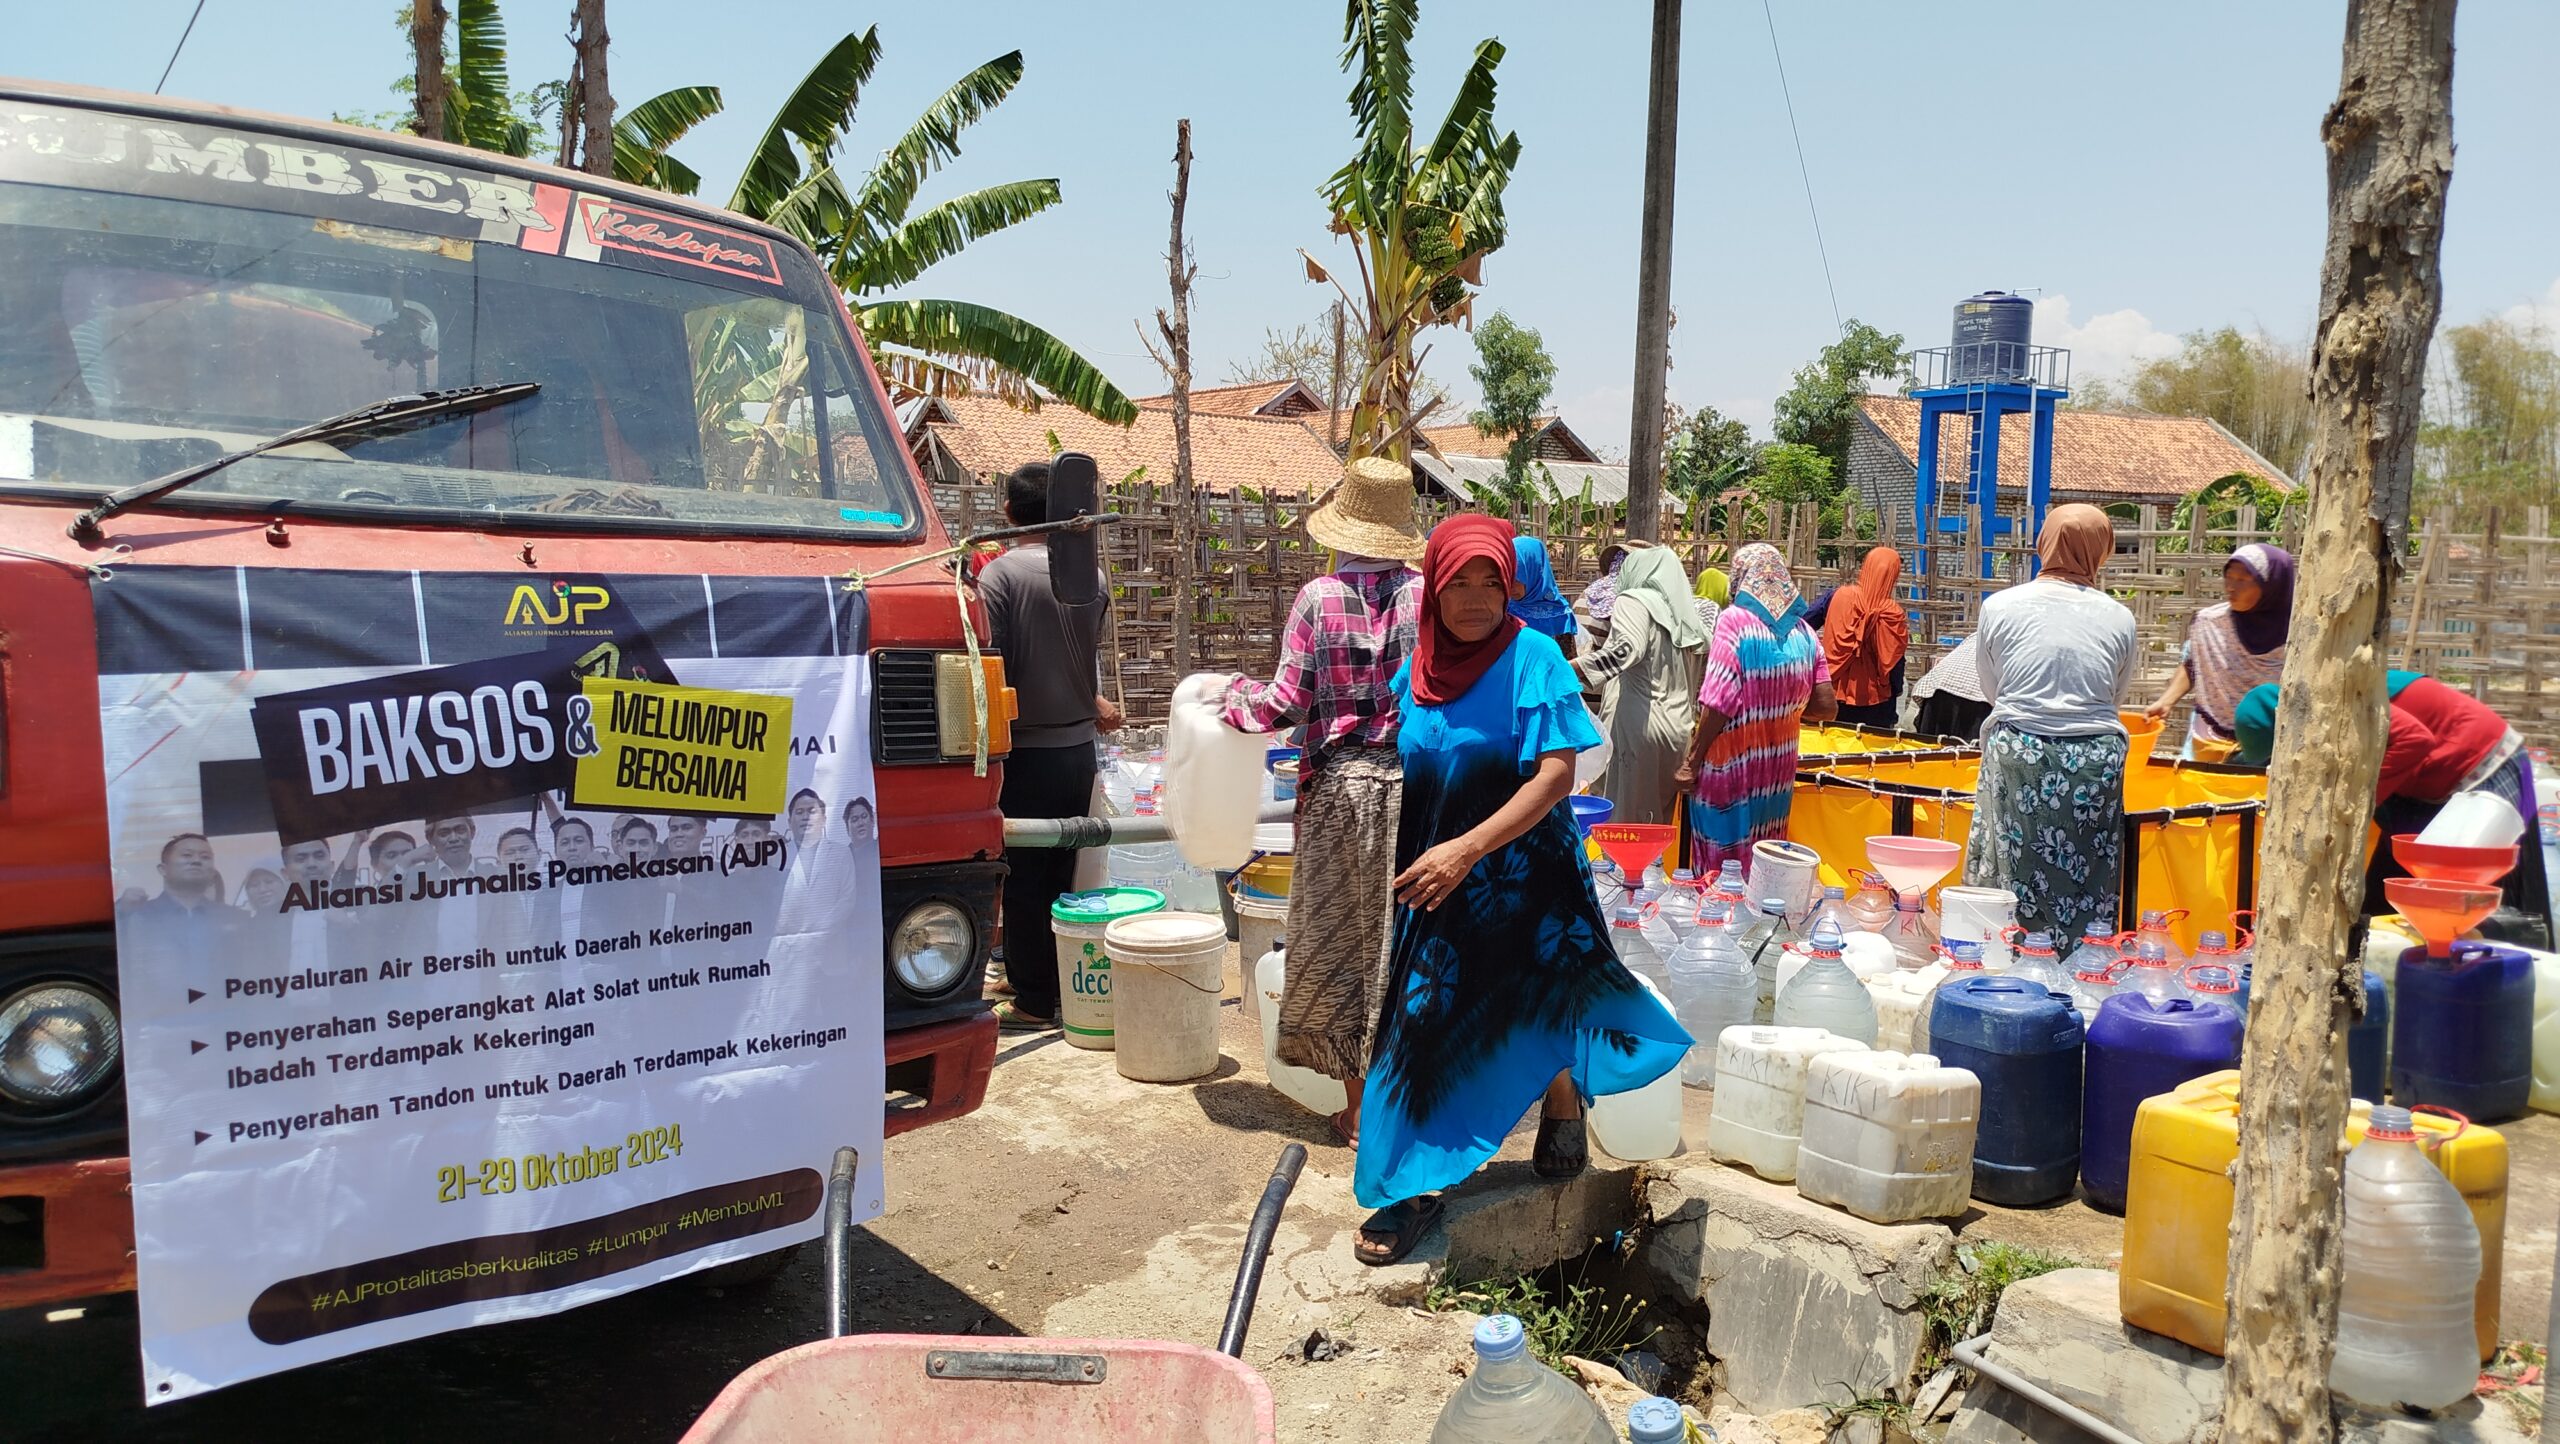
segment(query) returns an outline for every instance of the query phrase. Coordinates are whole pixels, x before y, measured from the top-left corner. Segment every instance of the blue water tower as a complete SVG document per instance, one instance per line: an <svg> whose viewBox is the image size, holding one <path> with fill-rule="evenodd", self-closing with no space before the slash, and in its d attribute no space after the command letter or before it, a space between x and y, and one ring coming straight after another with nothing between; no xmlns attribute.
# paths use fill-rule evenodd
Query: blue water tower
<svg viewBox="0 0 2560 1444"><path fill-rule="evenodd" d="M2000 434L2003 416L2023 412L2031 418L2032 434L2027 482L2030 536L2039 530L2049 504L2056 406L2068 394L2069 352L2032 344L2032 301L2022 296L1992 290L1966 299L1955 307L1950 345L1912 353L1912 395L1921 407L1916 463L1915 512L1924 524L1940 510L1942 491L1938 462L1941 427L1951 420L1965 427L1969 443L1968 473L1951 504L1978 507L1984 521L1980 575L1993 576L1992 539L2010 532L2013 523L1998 512ZM1966 521L1958 515L1938 517L1934 525L1940 533L1961 533ZM1931 564L1925 534L1919 564L1925 576Z"/></svg>

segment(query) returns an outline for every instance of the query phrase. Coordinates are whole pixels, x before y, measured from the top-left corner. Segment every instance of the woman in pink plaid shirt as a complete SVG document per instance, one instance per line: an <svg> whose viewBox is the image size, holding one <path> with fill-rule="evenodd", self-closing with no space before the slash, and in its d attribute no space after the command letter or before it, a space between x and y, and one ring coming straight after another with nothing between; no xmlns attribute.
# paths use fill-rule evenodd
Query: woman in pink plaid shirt
<svg viewBox="0 0 2560 1444"><path fill-rule="evenodd" d="M1349 1106L1330 1121L1343 1142L1356 1145L1362 1091L1384 988L1402 782L1397 744L1398 714L1390 683L1413 650L1419 617L1420 577L1407 563L1422 555L1426 541L1412 514L1412 487L1407 466L1382 457L1353 461L1335 494L1308 516L1309 537L1336 552L1337 568L1302 587L1284 631L1276 674L1269 682L1238 676L1226 697L1225 721L1244 732L1274 732L1303 721L1306 740L1296 804L1296 846L1287 929L1288 979L1278 1016L1279 1059L1344 1081Z"/></svg>

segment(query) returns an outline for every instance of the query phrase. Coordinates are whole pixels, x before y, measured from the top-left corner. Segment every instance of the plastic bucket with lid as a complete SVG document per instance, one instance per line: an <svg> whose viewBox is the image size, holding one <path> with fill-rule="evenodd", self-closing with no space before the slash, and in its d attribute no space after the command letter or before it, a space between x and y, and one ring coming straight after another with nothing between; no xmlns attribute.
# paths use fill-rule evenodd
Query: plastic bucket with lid
<svg viewBox="0 0 2560 1444"><path fill-rule="evenodd" d="M1061 1023L1066 1041L1080 1048L1109 1050L1115 1047L1114 970L1104 934L1114 920L1163 911L1166 901L1164 894L1153 889L1118 887L1062 896L1052 908L1052 924L1060 973Z"/></svg>
<svg viewBox="0 0 2560 1444"><path fill-rule="evenodd" d="M1289 904L1288 899L1256 896L1240 888L1233 899L1238 925L1239 956L1242 970L1244 1007L1248 1018L1259 1024L1263 999L1260 989L1252 984L1253 971L1260 959L1277 946L1285 931Z"/></svg>
<svg viewBox="0 0 2560 1444"><path fill-rule="evenodd" d="M1993 972L2006 972L2011 965L2013 956L2006 931L2015 924L2018 899L2014 890L1953 884L1939 889L1940 935L1947 944L1963 941L1982 944L1984 968Z"/></svg>
<svg viewBox="0 0 2560 1444"><path fill-rule="evenodd" d="M1217 1026L1223 987L1224 930L1218 919L1207 914L1157 911L1120 918L1106 928L1105 947L1113 963L1116 1065L1123 1076L1138 1081L1179 1083L1214 1071L1219 1061Z"/></svg>

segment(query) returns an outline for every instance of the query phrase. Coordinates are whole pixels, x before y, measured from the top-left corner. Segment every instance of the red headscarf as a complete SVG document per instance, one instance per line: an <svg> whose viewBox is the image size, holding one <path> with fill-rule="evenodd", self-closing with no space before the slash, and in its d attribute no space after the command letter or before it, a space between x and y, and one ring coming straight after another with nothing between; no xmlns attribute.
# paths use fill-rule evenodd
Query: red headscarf
<svg viewBox="0 0 2560 1444"><path fill-rule="evenodd" d="M1438 594L1468 562L1481 558L1494 562L1506 591L1515 585L1514 527L1507 521L1475 512L1450 517L1431 531L1422 563L1421 616L1416 649L1412 659L1411 690L1416 702L1440 706L1462 697L1503 655L1523 624L1506 610L1494 632L1475 642L1462 641L1448 630L1439 615Z"/></svg>
<svg viewBox="0 0 2560 1444"><path fill-rule="evenodd" d="M1866 552L1856 582L1838 589L1831 599L1821 640L1832 679L1843 702L1867 707L1890 700L1890 671L1907 653L1908 618L1893 594L1903 562L1897 549L1880 545Z"/></svg>

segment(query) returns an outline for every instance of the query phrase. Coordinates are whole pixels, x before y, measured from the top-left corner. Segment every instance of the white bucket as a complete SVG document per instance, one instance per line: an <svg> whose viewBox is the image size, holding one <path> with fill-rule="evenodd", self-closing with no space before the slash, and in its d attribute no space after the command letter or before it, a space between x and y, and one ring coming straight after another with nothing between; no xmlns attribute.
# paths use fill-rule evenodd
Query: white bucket
<svg viewBox="0 0 2560 1444"><path fill-rule="evenodd" d="M1108 888L1061 897L1053 908L1051 922L1059 965L1062 1033L1072 1046L1107 1051L1115 1046L1114 969L1106 940L1108 925L1122 918L1161 911L1166 904L1163 893L1150 889Z"/></svg>
<svg viewBox="0 0 2560 1444"><path fill-rule="evenodd" d="M1289 904L1286 898L1261 898L1238 891L1234 899L1238 930L1242 993L1247 1017L1260 1026L1264 1001L1262 991L1255 983L1253 970L1258 960L1278 946L1285 929Z"/></svg>
<svg viewBox="0 0 2560 1444"><path fill-rule="evenodd" d="M1224 924L1218 916L1199 913L1157 912L1121 919L1107 928L1105 945L1113 962L1116 1060L1121 1075L1137 1081L1176 1082L1199 1078L1218 1065L1218 1013L1223 995Z"/></svg>
<svg viewBox="0 0 2560 1444"><path fill-rule="evenodd" d="M1800 921L1811 911L1818 883L1819 856L1811 848L1782 839L1764 840L1754 845L1748 880L1749 896L1755 902L1772 896L1785 899L1789 920Z"/></svg>
<svg viewBox="0 0 2560 1444"><path fill-rule="evenodd" d="M2016 923L2017 894L2007 889L1952 885L1939 889L1941 941L1951 945L1959 941L1981 943L1986 971L2005 971L2013 962L2006 930Z"/></svg>

